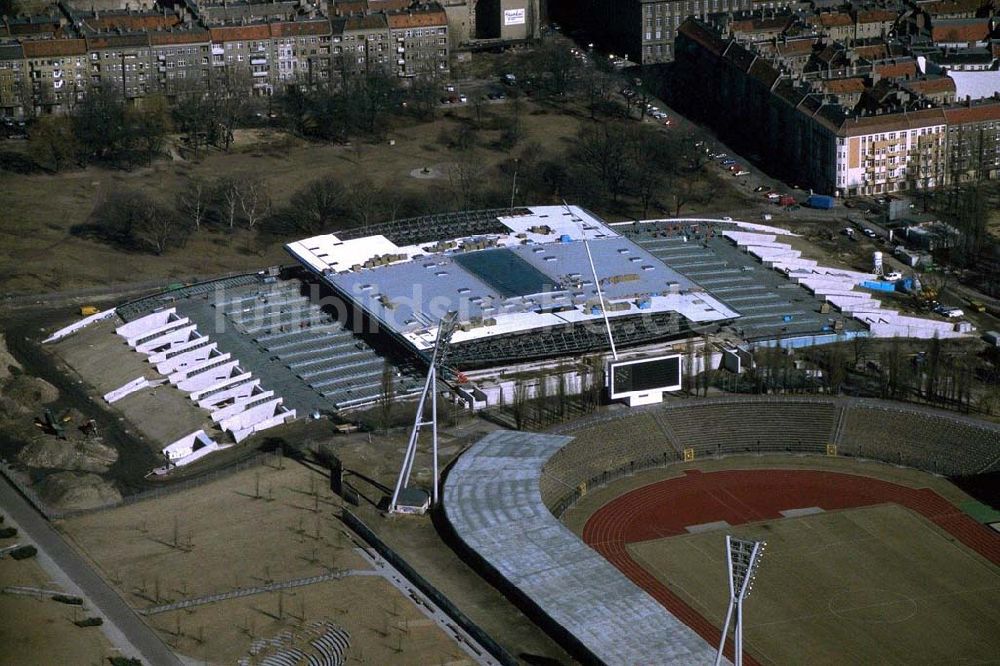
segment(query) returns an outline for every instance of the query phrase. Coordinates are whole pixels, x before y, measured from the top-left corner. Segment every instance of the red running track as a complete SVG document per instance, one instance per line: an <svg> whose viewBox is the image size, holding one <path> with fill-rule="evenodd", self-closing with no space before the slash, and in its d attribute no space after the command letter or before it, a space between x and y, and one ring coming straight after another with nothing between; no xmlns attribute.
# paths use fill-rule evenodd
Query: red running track
<svg viewBox="0 0 1000 666"><path fill-rule="evenodd" d="M688 533L685 527L724 520L731 525L781 518L783 510L811 507L833 510L892 503L911 509L945 530L961 542L996 564L1000 564L1000 536L973 520L932 490L911 488L872 478L841 473L803 470L739 470L704 473L697 470L687 470L684 477L657 482L632 491L603 506L585 523L583 540L712 645L718 645L720 631L631 558L625 546L630 543ZM749 664L758 664L748 654L744 660ZM732 653L732 640L726 652Z"/></svg>

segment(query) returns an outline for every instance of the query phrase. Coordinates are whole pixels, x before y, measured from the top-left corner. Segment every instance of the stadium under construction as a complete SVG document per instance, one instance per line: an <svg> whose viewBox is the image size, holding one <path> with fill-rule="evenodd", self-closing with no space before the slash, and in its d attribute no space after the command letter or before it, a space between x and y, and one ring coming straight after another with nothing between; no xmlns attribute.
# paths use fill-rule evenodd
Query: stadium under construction
<svg viewBox="0 0 1000 666"><path fill-rule="evenodd" d="M108 351L102 367L126 368L105 383L94 381L110 404L154 385L169 384L211 415L215 436L237 441L263 429L311 414L343 412L375 405L391 380L393 397L417 396L442 317L453 312L456 328L440 361L442 377L451 381L455 396L474 409L512 400L516 372L534 370L567 378L569 392L583 390L587 362L618 362L622 369L610 373L611 395L635 398L628 389L650 389L640 396L650 403L680 386L680 362L646 371L634 363L674 358L693 343L700 350L685 373L701 372L703 364L736 370L760 347L804 347L865 336L952 337L970 334L969 325L908 316L887 308L864 285L879 281L876 274L822 266L793 249L794 234L782 229L733 220L679 219L610 224L577 206L540 206L426 216L306 238L285 246L299 264L180 287L119 306L55 333L49 340L57 342L92 322L101 322L86 344ZM201 427L148 434L165 444L166 459L180 465L217 447ZM143 364L120 358L123 340ZM617 389L618 376L635 384ZM112 332L115 345L100 343Z"/></svg>

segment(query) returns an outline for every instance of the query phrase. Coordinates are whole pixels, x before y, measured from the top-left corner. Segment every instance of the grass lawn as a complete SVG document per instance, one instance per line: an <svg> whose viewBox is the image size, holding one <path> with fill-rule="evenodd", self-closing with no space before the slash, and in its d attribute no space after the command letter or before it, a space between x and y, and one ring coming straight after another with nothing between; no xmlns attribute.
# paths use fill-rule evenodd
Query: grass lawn
<svg viewBox="0 0 1000 666"><path fill-rule="evenodd" d="M745 602L744 639L747 651L764 664L902 664L991 663L1000 652L1000 608L994 603L1000 588L1000 570L915 513L896 505L882 505L744 525L728 530L736 536L765 540L768 544L750 598ZM723 531L712 531L630 544L627 549L634 559L713 624L722 625L728 599Z"/></svg>

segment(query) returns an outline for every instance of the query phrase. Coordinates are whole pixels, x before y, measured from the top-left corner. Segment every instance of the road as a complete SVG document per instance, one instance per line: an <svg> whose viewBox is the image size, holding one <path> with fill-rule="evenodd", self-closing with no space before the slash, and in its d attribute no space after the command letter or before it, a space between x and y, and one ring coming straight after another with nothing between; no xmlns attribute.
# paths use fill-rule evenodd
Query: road
<svg viewBox="0 0 1000 666"><path fill-rule="evenodd" d="M144 663L153 666L181 666L181 662L153 630L141 621L122 599L97 573L27 501L16 491L4 477L0 476L0 506L16 522L28 540L49 557L62 572L78 587L89 604L97 609L103 617L141 657Z"/></svg>

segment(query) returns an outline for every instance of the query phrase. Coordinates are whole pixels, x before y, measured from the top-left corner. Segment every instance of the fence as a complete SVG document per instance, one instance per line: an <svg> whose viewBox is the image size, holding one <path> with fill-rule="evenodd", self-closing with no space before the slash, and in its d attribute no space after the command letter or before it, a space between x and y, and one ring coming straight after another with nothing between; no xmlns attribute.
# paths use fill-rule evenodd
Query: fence
<svg viewBox="0 0 1000 666"><path fill-rule="evenodd" d="M460 627L504 666L516 666L517 660L473 622L446 597L411 567L407 562L385 543L359 518L345 508L342 516L345 523L426 596L441 609Z"/></svg>
<svg viewBox="0 0 1000 666"><path fill-rule="evenodd" d="M342 578L348 572L340 570L328 573L310 577L279 582L246 588L240 588L217 594L183 600L146 608L138 611L141 615L146 616L203 605L220 601L305 586Z"/></svg>

